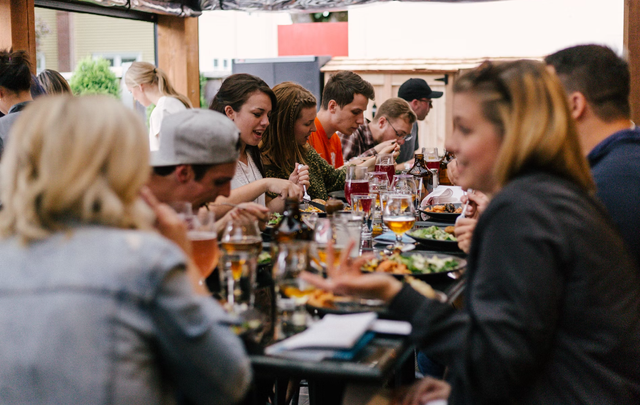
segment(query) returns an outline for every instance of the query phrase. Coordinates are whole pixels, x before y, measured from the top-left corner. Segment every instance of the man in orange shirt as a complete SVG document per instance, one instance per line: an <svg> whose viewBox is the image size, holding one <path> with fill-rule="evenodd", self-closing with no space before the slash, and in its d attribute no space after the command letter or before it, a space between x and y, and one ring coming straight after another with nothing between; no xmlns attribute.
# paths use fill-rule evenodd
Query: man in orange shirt
<svg viewBox="0 0 640 405"><path fill-rule="evenodd" d="M322 104L315 120L316 132L313 132L309 138L309 142L323 159L335 168L340 167L344 165L341 142L336 132L339 131L345 135L349 135L365 122L363 112L367 109L368 99L373 100L375 93L372 85L353 72L341 71L331 76L325 86L322 97Z"/></svg>

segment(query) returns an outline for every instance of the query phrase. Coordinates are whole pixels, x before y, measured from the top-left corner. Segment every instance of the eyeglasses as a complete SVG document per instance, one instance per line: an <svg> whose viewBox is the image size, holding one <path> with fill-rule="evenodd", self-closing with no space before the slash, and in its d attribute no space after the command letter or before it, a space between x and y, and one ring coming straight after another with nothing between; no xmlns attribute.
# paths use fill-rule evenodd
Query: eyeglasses
<svg viewBox="0 0 640 405"><path fill-rule="evenodd" d="M394 131L397 137L400 138L405 139L403 140L408 141L412 139L413 135L412 133L407 134L405 135L401 135L395 128L391 123L388 117L385 117L385 118L387 122L391 127Z"/></svg>

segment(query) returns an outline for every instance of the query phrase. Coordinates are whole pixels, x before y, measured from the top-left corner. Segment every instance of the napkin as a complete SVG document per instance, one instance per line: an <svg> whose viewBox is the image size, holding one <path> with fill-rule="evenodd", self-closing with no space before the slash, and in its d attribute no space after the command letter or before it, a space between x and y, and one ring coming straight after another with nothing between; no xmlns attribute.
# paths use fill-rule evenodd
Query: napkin
<svg viewBox="0 0 640 405"><path fill-rule="evenodd" d="M312 325L305 331L266 348L265 353L269 355L278 355L285 351L308 348L339 349L349 349L355 346L371 325L377 318L377 314L372 312L367 313L340 315L328 314L320 321Z"/></svg>
<svg viewBox="0 0 640 405"><path fill-rule="evenodd" d="M394 243L396 242L396 238L395 233L391 232L393 231L388 231L374 238L374 241L381 243ZM405 243L415 243L415 240L407 235L403 235L402 238L402 242Z"/></svg>
<svg viewBox="0 0 640 405"><path fill-rule="evenodd" d="M460 203L460 196L462 196L462 190L460 187L452 186L439 186L421 201L421 206L437 204L456 203Z"/></svg>

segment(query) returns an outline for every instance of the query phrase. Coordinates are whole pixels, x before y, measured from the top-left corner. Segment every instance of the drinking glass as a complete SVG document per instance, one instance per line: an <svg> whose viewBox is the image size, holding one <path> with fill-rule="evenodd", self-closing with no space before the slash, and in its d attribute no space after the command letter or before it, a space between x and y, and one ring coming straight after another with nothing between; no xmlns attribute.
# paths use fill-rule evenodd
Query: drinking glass
<svg viewBox="0 0 640 405"><path fill-rule="evenodd" d="M349 166L346 171L345 192L345 197L349 204L351 204L351 199L350 197L352 193L369 193L369 182L367 176L367 167Z"/></svg>
<svg viewBox="0 0 640 405"><path fill-rule="evenodd" d="M402 235L411 229L416 221L415 210L411 195L405 194L388 194L386 197L386 204L383 211L383 222L389 229L395 233L396 237L396 242L395 247L403 248Z"/></svg>
<svg viewBox="0 0 640 405"><path fill-rule="evenodd" d="M254 291L256 279L257 258L262 249L262 239L256 221L239 219L228 221L221 238L222 260L227 291L227 302L239 313L253 307L255 298Z"/></svg>
<svg viewBox="0 0 640 405"><path fill-rule="evenodd" d="M388 176L386 172L371 172L367 174L369 182L369 192L376 195L376 201L375 208L380 210L380 193L387 191L389 186L389 180Z"/></svg>
<svg viewBox="0 0 640 405"><path fill-rule="evenodd" d="M301 279L299 275L304 271L310 270L309 251L310 242L292 241L278 244L276 259L272 269L273 278L275 282L276 304L278 315L276 319L276 340L304 329L306 325L307 316L304 307L308 295L314 291L315 287Z"/></svg>
<svg viewBox="0 0 640 405"><path fill-rule="evenodd" d="M192 258L199 269L202 277L201 283L205 279L210 275L218 264L219 256L217 233L215 227L215 217L214 213L203 208L196 215L183 213L183 217L187 224L187 234L192 246ZM191 206L189 203L189 210Z"/></svg>
<svg viewBox="0 0 640 405"><path fill-rule="evenodd" d="M316 223L314 231L314 239L315 243L314 248L314 252L320 265L324 271L326 271L327 257L327 248L329 241L333 242L335 255L334 256L334 267L339 264L340 253L343 247L341 246L336 246L335 241L335 234L330 219L326 218L319 218Z"/></svg>
<svg viewBox="0 0 640 405"><path fill-rule="evenodd" d="M392 183L395 172L395 160L393 154L379 154L376 159L375 170L377 172L386 172L388 177L388 181Z"/></svg>
<svg viewBox="0 0 640 405"><path fill-rule="evenodd" d="M375 209L376 194L371 193L367 194L351 194L352 202L352 213L358 217L362 217L363 221L362 233L362 237L366 238L370 238L372 233L372 222L373 212Z"/></svg>
<svg viewBox="0 0 640 405"><path fill-rule="evenodd" d="M186 221L193 216L193 211L191 202L181 201L175 201L169 203L169 204L182 220Z"/></svg>
<svg viewBox="0 0 640 405"><path fill-rule="evenodd" d="M395 176L394 181L392 188L392 192L398 194L406 194L411 196L414 207L417 207L417 203L419 203L418 193L418 189L416 184L415 177L412 175L404 174L406 175L399 175Z"/></svg>
<svg viewBox="0 0 640 405"><path fill-rule="evenodd" d="M362 217L354 215L352 212L345 212L338 215L334 215L331 219L332 227L334 234L335 246L336 252L341 252L353 241L355 245L356 249L352 249L349 257L356 258L361 254L362 237L361 233L362 229Z"/></svg>
<svg viewBox="0 0 640 405"><path fill-rule="evenodd" d="M434 185L433 183L434 190L438 185L439 172L440 164L441 159L438 154L438 148L423 148L423 152L425 161L428 169L434 174Z"/></svg>

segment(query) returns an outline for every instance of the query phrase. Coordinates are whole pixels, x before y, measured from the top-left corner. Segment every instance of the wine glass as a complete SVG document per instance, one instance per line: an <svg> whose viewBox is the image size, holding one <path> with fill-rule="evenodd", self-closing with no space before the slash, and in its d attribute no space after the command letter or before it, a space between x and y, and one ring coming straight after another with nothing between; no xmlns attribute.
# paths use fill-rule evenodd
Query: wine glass
<svg viewBox="0 0 640 405"><path fill-rule="evenodd" d="M371 193L367 194L351 194L352 204L352 212L354 216L361 217L363 222L362 235L365 238L370 238L372 233L372 213L375 208L376 194Z"/></svg>
<svg viewBox="0 0 640 405"><path fill-rule="evenodd" d="M215 216L213 212L203 208L196 214L182 214L187 224L187 236L191 242L192 248L192 258L199 269L202 277L201 284L213 271L217 265L219 260L219 253L216 228L215 227ZM189 203L189 211L191 206Z"/></svg>
<svg viewBox="0 0 640 405"><path fill-rule="evenodd" d="M349 166L346 171L345 192L345 197L349 204L351 204L351 199L350 197L352 193L369 193L369 182L367 176L367 167Z"/></svg>
<svg viewBox="0 0 640 405"><path fill-rule="evenodd" d="M415 212L415 208L412 200L412 196L407 194L387 194L386 203L383 213L383 222L389 229L395 233L396 237L396 242L395 247L403 248L404 244L402 242L402 235L411 229L415 223L416 219Z"/></svg>
<svg viewBox="0 0 640 405"><path fill-rule="evenodd" d="M416 204L418 201L418 191L415 179L413 175L404 174L395 176L394 181L392 188L392 192L398 194L404 194L411 195L413 202L414 206L418 206Z"/></svg>
<svg viewBox="0 0 640 405"><path fill-rule="evenodd" d="M221 239L222 259L227 291L227 301L238 313L254 307L254 288L256 280L257 258L262 249L262 238L256 222L245 219L229 220L226 225Z"/></svg>
<svg viewBox="0 0 640 405"><path fill-rule="evenodd" d="M376 159L375 172L383 172L387 173L389 183L392 182L395 174L395 160L393 154L379 154Z"/></svg>

